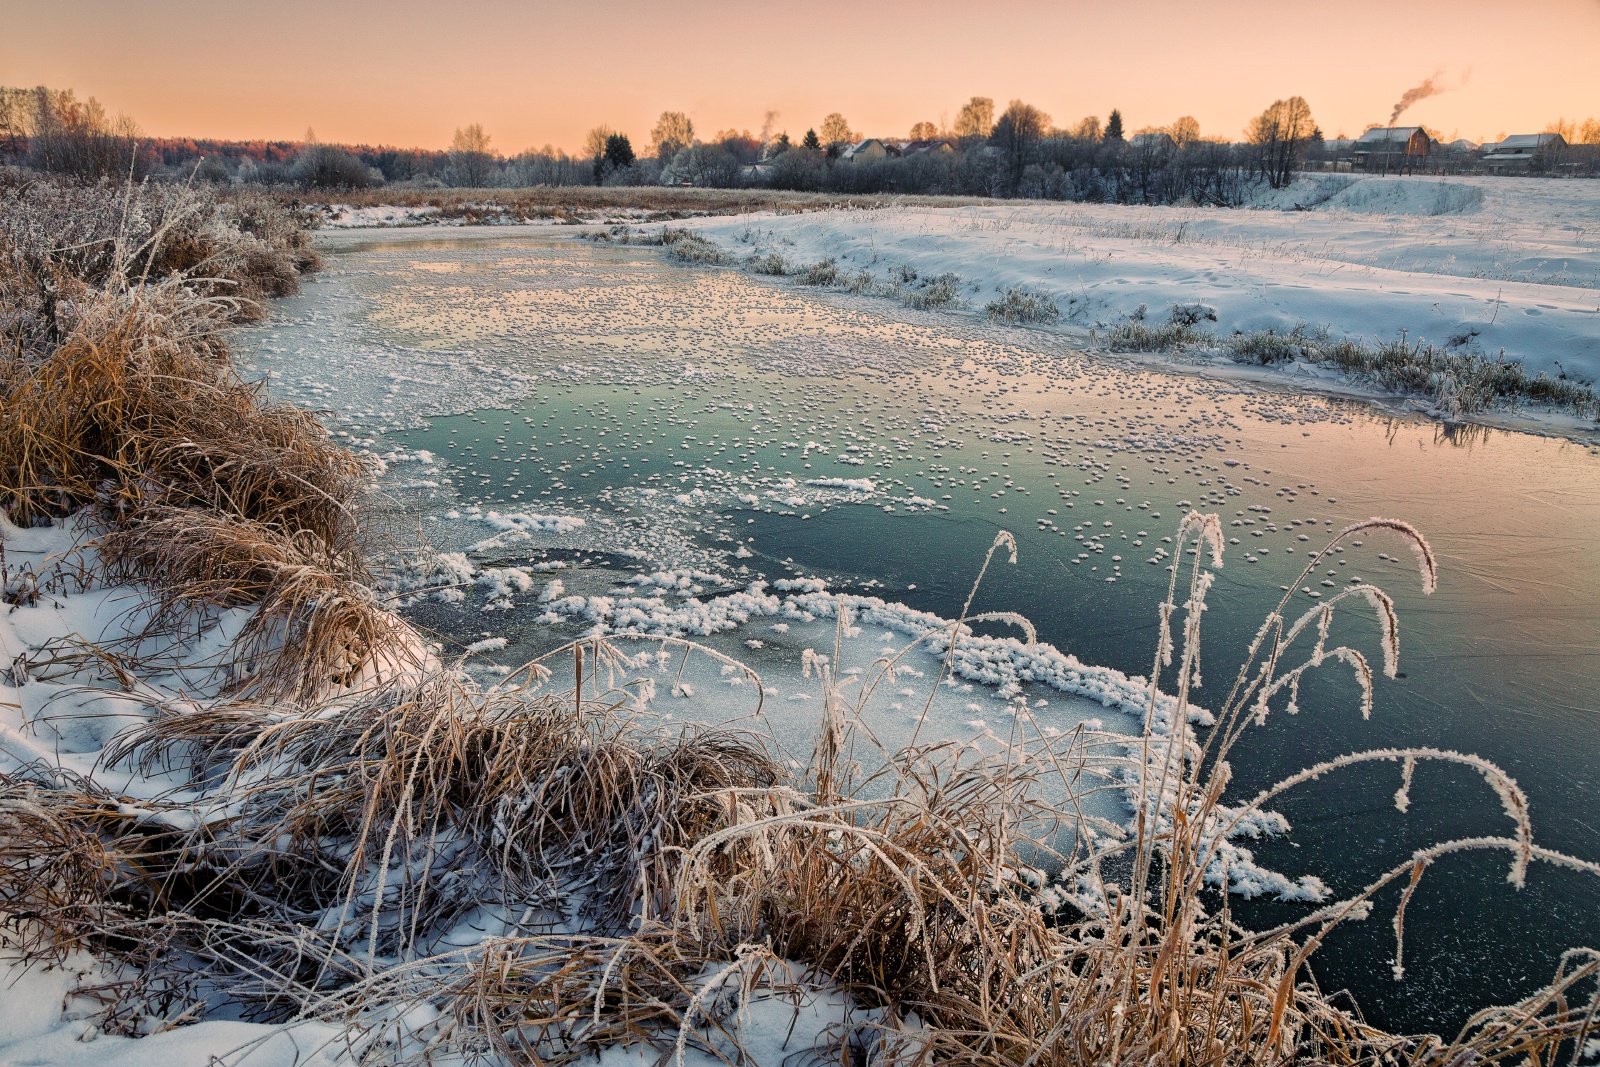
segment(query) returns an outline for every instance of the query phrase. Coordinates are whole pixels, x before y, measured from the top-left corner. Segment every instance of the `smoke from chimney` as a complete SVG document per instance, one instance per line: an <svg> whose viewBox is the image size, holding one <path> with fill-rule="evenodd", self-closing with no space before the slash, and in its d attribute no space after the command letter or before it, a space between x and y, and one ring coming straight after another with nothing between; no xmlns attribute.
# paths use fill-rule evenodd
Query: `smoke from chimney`
<svg viewBox="0 0 1600 1067"><path fill-rule="evenodd" d="M1389 124L1392 128L1403 112L1419 101L1443 93L1449 89L1445 86L1437 83L1443 75L1442 70L1416 86L1405 91L1398 102L1394 105Z"/></svg>

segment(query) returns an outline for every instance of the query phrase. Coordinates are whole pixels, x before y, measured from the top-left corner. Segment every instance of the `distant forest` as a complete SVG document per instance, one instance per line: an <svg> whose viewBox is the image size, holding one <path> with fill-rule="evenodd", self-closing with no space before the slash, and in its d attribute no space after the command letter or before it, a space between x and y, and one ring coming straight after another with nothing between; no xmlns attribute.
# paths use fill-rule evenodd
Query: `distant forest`
<svg viewBox="0 0 1600 1067"><path fill-rule="evenodd" d="M388 186L410 189L609 185L681 185L717 188L756 187L834 193L893 193L1029 198L1120 203L1238 205L1263 186L1283 187L1297 171L1349 167L1350 140L1325 138L1303 97L1274 100L1236 138L1205 135L1192 117L1128 131L1118 110L1061 128L1039 109L1019 100L998 111L990 98L972 97L947 127L919 121L902 137L868 137L837 112L797 137L777 128L772 114L759 134L729 128L702 140L683 112L663 112L646 142L636 147L628 135L604 125L592 129L577 156L547 146L506 156L480 124L457 129L449 150L320 143L311 130L298 142L144 137L130 118L110 115L96 100L44 88L0 88L0 163L92 181L147 177L295 188L314 194ZM1546 128L1563 135L1561 143L1535 153L1524 173L1588 176L1600 175L1600 121L1557 121ZM1398 167L1412 174L1472 173L1480 169L1479 156L1428 131L1435 148L1426 156L1401 158Z"/></svg>

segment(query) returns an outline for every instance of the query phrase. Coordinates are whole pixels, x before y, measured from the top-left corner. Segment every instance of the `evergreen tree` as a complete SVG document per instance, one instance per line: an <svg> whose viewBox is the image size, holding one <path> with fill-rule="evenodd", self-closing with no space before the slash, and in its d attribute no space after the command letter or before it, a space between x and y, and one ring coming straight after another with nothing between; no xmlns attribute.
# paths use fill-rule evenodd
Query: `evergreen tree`
<svg viewBox="0 0 1600 1067"><path fill-rule="evenodd" d="M1113 109L1110 113L1105 127L1104 140L1108 142L1115 141L1122 141L1124 137L1124 130L1122 117L1119 110Z"/></svg>
<svg viewBox="0 0 1600 1067"><path fill-rule="evenodd" d="M615 133L608 136L605 142L603 157L605 163L616 169L622 169L634 165L636 157L628 137L624 134Z"/></svg>
<svg viewBox="0 0 1600 1067"><path fill-rule="evenodd" d="M778 136L772 143L770 153L773 157L780 155L790 150L792 143L787 132L782 132Z"/></svg>
<svg viewBox="0 0 1600 1067"><path fill-rule="evenodd" d="M815 129L808 129L802 141L802 146L807 149L815 150L821 147L820 140Z"/></svg>

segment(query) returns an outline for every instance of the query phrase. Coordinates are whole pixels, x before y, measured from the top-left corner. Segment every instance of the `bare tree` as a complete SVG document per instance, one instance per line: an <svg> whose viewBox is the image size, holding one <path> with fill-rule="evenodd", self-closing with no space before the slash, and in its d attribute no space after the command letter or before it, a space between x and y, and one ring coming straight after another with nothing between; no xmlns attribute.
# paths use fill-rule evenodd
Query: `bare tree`
<svg viewBox="0 0 1600 1067"><path fill-rule="evenodd" d="M583 157L594 160L602 159L609 139L616 131L607 125L603 124L590 130L586 136L584 146Z"/></svg>
<svg viewBox="0 0 1600 1067"><path fill-rule="evenodd" d="M852 131L848 122L842 114L835 112L825 117L820 130L821 141L826 145L835 145L853 142L856 138L856 134Z"/></svg>
<svg viewBox="0 0 1600 1067"><path fill-rule="evenodd" d="M1086 141L1099 141L1102 131L1101 120L1096 116L1091 115L1084 118L1072 129L1071 136L1076 139Z"/></svg>
<svg viewBox="0 0 1600 1067"><path fill-rule="evenodd" d="M666 111L661 114L652 130L651 137L658 158L665 162L672 160L680 151L694 144L694 129L691 121L684 112Z"/></svg>
<svg viewBox="0 0 1600 1067"><path fill-rule="evenodd" d="M739 184L740 162L720 145L691 145L679 151L662 171L661 180L664 185L687 184L702 187L735 187Z"/></svg>
<svg viewBox="0 0 1600 1067"><path fill-rule="evenodd" d="M1309 106L1302 97L1295 96L1275 101L1262 114L1252 121L1245 131L1246 140L1255 147L1257 171L1267 179L1272 188L1282 188L1290 183L1294 167L1316 127Z"/></svg>
<svg viewBox="0 0 1600 1067"><path fill-rule="evenodd" d="M135 123L122 114L111 120L97 100L78 101L72 90L53 91L42 86L31 92L32 113L26 119L29 138L29 162L37 169L87 179L142 177L149 161L141 148L141 135Z"/></svg>
<svg viewBox="0 0 1600 1067"><path fill-rule="evenodd" d="M30 119L33 108L32 95L28 89L0 87L0 150L12 155L19 155L23 149L30 132Z"/></svg>
<svg viewBox="0 0 1600 1067"><path fill-rule="evenodd" d="M932 140L938 136L938 128L933 122L923 121L913 125L910 131L910 139L914 141Z"/></svg>
<svg viewBox="0 0 1600 1067"><path fill-rule="evenodd" d="M495 167L496 160L490 146L491 139L480 123L475 123L455 130L450 153L451 162L462 184L472 187L482 187L488 184Z"/></svg>
<svg viewBox="0 0 1600 1067"><path fill-rule="evenodd" d="M1578 133L1578 123L1574 120L1569 120L1562 116L1547 124L1541 132L1559 135L1568 143L1575 143Z"/></svg>
<svg viewBox="0 0 1600 1067"><path fill-rule="evenodd" d="M974 96L961 109L956 119L953 132L958 138L975 137L987 137L992 132L994 124L994 105L992 99Z"/></svg>
<svg viewBox="0 0 1600 1067"><path fill-rule="evenodd" d="M995 125L989 139L1004 154L1012 183L1018 181L1031 158L1034 147L1051 129L1051 118L1036 107L1019 100L1013 100Z"/></svg>
<svg viewBox="0 0 1600 1067"><path fill-rule="evenodd" d="M1173 122L1168 131L1177 147L1184 148L1200 139L1200 127L1198 122L1193 116L1182 116Z"/></svg>

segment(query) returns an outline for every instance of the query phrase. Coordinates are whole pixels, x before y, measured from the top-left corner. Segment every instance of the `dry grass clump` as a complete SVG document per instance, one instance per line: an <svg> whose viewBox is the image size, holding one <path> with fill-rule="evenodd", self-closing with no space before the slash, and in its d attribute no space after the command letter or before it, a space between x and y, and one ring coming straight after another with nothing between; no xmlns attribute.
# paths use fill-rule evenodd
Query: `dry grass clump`
<svg viewBox="0 0 1600 1067"><path fill-rule="evenodd" d="M783 276L789 273L788 265L781 253L772 252L762 255L753 255L746 260L746 268L753 273L762 275Z"/></svg>
<svg viewBox="0 0 1600 1067"><path fill-rule="evenodd" d="M171 283L99 290L79 285L69 310L58 309L56 323L64 334L54 346L23 348L10 337L0 370L0 504L18 521L30 521L94 503L124 514L148 505L198 507L311 532L331 546L342 547L353 534L347 508L363 489L368 472L360 458L335 445L314 414L266 399L262 384L242 381L233 373L225 340L225 306Z"/></svg>
<svg viewBox="0 0 1600 1067"><path fill-rule="evenodd" d="M197 615L228 607L257 607L231 664L236 683L307 700L316 688L354 677L377 660L406 655L403 626L385 612L365 586L366 540L355 511L372 478L364 459L336 444L315 414L267 399L263 383L242 381L233 370L225 333L245 305L236 290L265 285L284 267L297 241L281 238L272 271L252 275L250 255L195 260L201 246L182 245L195 214L180 193L126 190L126 224L101 217L110 191L57 189L41 200L24 190L0 231L0 509L17 523L38 523L91 507L103 534L98 543L107 578L151 583L157 601L152 626L174 632ZM138 197L154 198L167 215L135 218ZM156 230L137 246L117 234L150 225ZM282 223L274 209L263 212L263 227ZM106 248L95 233L110 233Z"/></svg>
<svg viewBox="0 0 1600 1067"><path fill-rule="evenodd" d="M1060 310L1053 297L1041 290L1024 286L1015 285L1007 288L998 298L987 305L985 310L990 322L1012 324L1049 324L1058 321Z"/></svg>
<svg viewBox="0 0 1600 1067"><path fill-rule="evenodd" d="M0 778L0 904L15 947L44 959L78 947L131 959L171 983L207 976L226 982L227 996L256 1015L278 1018L329 998L320 1010L370 1009L374 976L396 997L410 966L440 950L440 937L474 909L501 909L511 932L489 952L514 966L498 973L502 994L551 979L508 945L533 946L555 926L626 930L632 921L649 930L671 915L672 891L687 849L737 817L730 797L773 789L783 774L753 737L725 731L664 732L628 715L629 694L604 690L602 679L619 661L610 645L593 643L575 653L590 694L546 691L544 671L532 667L521 682L485 691L450 671L380 687L312 708L251 702L168 710L106 752L107 764L184 770L203 800L130 805L90 783L35 768ZM429 995L436 999L452 984L484 1003L482 960L461 959ZM676 950L663 964L688 1001L695 963ZM562 968L591 990L599 971L563 957ZM709 864L719 877L733 877L743 856L734 849ZM609 935L565 939L572 946L622 942ZM530 1025L507 1002L508 1030ZM648 936L631 945L648 958Z"/></svg>
<svg viewBox="0 0 1600 1067"><path fill-rule="evenodd" d="M0 170L0 305L7 320L31 320L29 333L59 339L65 328L54 320L61 304L72 302L72 282L100 289L119 276L139 281L177 279L195 292L227 300L226 317L239 322L262 317L262 299L298 293L300 275L317 268L320 261L310 244L307 215L259 192L244 191L224 197L211 187L153 184L133 186L73 185Z"/></svg>
<svg viewBox="0 0 1600 1067"><path fill-rule="evenodd" d="M798 281L804 285L829 287L841 284L844 274L831 257L803 268L796 276Z"/></svg>
<svg viewBox="0 0 1600 1067"><path fill-rule="evenodd" d="M225 664L224 690L305 702L371 680L385 672L417 668L426 658L409 626L382 606L368 584L360 542L331 546L310 529L258 522L231 513L195 508L153 506L140 509L127 522L114 525L97 542L115 577L150 586L148 632L173 633L185 630L194 619L227 608L251 608L250 617L233 640Z"/></svg>
<svg viewBox="0 0 1600 1067"><path fill-rule="evenodd" d="M907 307L920 310L927 310L956 307L963 304L960 292L961 279L956 275L948 272L933 276L919 276L918 272L908 266L901 266L891 273L890 291Z"/></svg>
<svg viewBox="0 0 1600 1067"><path fill-rule="evenodd" d="M1381 1033L1320 991L1305 966L1332 927L1370 912L1376 892L1399 881L1406 889L1395 923L1399 976L1404 909L1422 872L1440 857L1468 850L1504 850L1518 884L1534 861L1600 874L1600 867L1535 846L1524 795L1499 769L1468 756L1423 748L1358 753L1304 770L1249 798L1228 800L1228 755L1251 725L1292 704L1305 674L1334 662L1351 667L1369 709L1371 667L1357 648L1330 644L1332 616L1354 604L1374 609L1381 670L1398 669L1398 622L1383 592L1359 585L1290 618L1287 598L1265 621L1214 718L1190 707L1205 601L1225 543L1217 517L1191 514L1178 529L1195 554L1185 583L1176 569L1163 605L1143 736L1047 735L1020 706L1010 741L985 751L941 741L882 751L864 715L870 695L923 640L953 656L968 617L881 659L853 686L834 673L839 658L807 657L822 690L823 714L810 762L793 775L750 734L666 727L643 713L633 671L655 656L630 659L613 640L587 639L552 653L489 690L444 671L305 706L237 703L161 714L106 753L107 762L185 771L198 798L134 804L63 776L30 770L0 784L0 895L22 949L40 956L82 946L139 964L143 1010L193 1018L199 1000L173 992L209 986L260 1019L339 1019L360 1056L410 1064L464 1056L527 1064L567 1063L620 1042L652 1045L665 1061L692 1045L740 1062L734 1022L744 1003L821 982L847 991L860 1013L814 1054L834 1062L985 1064L1402 1064L1432 1067L1489 1062L1576 1062L1596 1023L1598 954L1569 952L1551 986L1513 1006L1481 1012L1452 1040ZM1403 797L1417 762L1439 759L1473 767L1502 800L1511 831L1427 847L1359 892L1266 932L1240 928L1218 890L1235 877L1227 836L1297 784L1372 760L1403 763ZM1429 545L1406 524L1375 518L1337 537L1388 532L1412 547L1428 591L1437 571ZM1092 791L1124 789L1136 815L1128 828L1089 818L1079 806ZM501 932L456 949L446 936L465 916L492 917ZM550 684L570 655L572 683ZM1044 784L1062 789L1066 802L1046 802Z"/></svg>
<svg viewBox="0 0 1600 1067"><path fill-rule="evenodd" d="M800 269L795 276L799 283L805 285L843 289L852 293L876 295L896 295L892 286L885 286L877 282L869 271L862 268L853 273L841 269L831 257Z"/></svg>
<svg viewBox="0 0 1600 1067"><path fill-rule="evenodd" d="M680 227L665 227L656 239L641 239L635 243L656 244L664 246L669 257L684 263L702 265L726 265L732 263L732 257L712 241L693 231Z"/></svg>
<svg viewBox="0 0 1600 1067"><path fill-rule="evenodd" d="M1118 324L1106 337L1106 344L1112 352L1177 352L1210 343L1213 339L1212 333L1192 325L1169 322L1151 325L1141 320Z"/></svg>
<svg viewBox="0 0 1600 1067"><path fill-rule="evenodd" d="M1561 377L1553 378L1541 371L1531 375L1521 362L1507 360L1503 352L1495 358L1468 352L1453 351L1424 342L1409 342L1403 332L1399 340L1372 345L1344 340L1318 346L1315 361L1335 367L1393 391L1433 396L1440 411L1456 416L1481 412L1503 402L1524 400L1565 410L1582 417L1600 420L1600 397L1592 383Z"/></svg>

